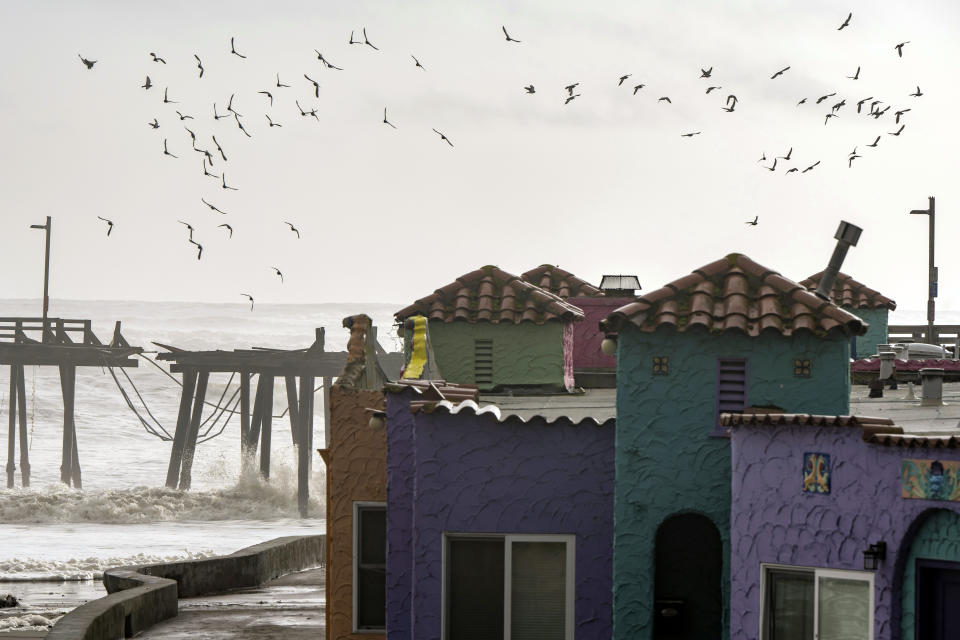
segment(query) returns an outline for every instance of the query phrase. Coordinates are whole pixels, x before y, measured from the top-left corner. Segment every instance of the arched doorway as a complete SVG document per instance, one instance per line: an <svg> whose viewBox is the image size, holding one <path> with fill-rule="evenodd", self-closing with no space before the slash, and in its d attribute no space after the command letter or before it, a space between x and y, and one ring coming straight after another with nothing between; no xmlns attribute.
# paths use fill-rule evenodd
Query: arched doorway
<svg viewBox="0 0 960 640"><path fill-rule="evenodd" d="M919 517L920 522L906 552L901 581L901 628L903 640L918 638L926 640L946 640L960 637L960 515L950 510L937 509L926 512Z"/></svg>
<svg viewBox="0 0 960 640"><path fill-rule="evenodd" d="M657 531L655 545L655 587L654 636L655 640L715 640L722 636L722 544L719 530L709 518L695 513L684 513L671 516L662 522Z"/></svg>

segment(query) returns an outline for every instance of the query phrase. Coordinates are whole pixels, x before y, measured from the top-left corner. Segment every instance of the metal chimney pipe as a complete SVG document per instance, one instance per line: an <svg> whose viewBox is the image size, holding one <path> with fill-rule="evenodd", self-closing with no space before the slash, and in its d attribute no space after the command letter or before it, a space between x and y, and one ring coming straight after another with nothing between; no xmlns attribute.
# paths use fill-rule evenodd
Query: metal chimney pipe
<svg viewBox="0 0 960 640"><path fill-rule="evenodd" d="M838 241L827 267L824 271L817 288L814 293L819 297L830 302L830 294L834 286L836 278L839 272L849 248L857 245L862 229L845 221L841 221L837 231L834 236Z"/></svg>

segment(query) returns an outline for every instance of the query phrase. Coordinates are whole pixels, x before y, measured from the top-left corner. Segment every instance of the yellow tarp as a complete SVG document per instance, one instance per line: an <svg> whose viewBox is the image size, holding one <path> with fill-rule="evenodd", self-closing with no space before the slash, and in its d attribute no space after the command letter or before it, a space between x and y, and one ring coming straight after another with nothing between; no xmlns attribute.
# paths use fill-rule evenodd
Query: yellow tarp
<svg viewBox="0 0 960 640"><path fill-rule="evenodd" d="M406 367L402 376L403 379L419 379L422 375L425 366L427 362L427 319L423 316L416 316L412 318L414 325L411 354L410 359Z"/></svg>

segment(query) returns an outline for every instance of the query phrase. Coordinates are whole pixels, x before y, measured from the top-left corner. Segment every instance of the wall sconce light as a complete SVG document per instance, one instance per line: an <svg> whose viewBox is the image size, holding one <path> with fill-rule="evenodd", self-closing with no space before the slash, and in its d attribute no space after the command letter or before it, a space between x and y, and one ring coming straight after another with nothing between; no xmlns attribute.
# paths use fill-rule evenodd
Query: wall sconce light
<svg viewBox="0 0 960 640"><path fill-rule="evenodd" d="M386 421L386 413L380 410L372 409L368 409L366 410L372 413L368 423L369 427L375 430L384 429Z"/></svg>
<svg viewBox="0 0 960 640"><path fill-rule="evenodd" d="M608 356L615 356L617 352L617 334L606 334L601 343L601 351Z"/></svg>
<svg viewBox="0 0 960 640"><path fill-rule="evenodd" d="M863 552L864 560L864 570L874 571L878 568L880 561L884 560L886 555L886 545L885 541L879 541L873 544L872 544Z"/></svg>

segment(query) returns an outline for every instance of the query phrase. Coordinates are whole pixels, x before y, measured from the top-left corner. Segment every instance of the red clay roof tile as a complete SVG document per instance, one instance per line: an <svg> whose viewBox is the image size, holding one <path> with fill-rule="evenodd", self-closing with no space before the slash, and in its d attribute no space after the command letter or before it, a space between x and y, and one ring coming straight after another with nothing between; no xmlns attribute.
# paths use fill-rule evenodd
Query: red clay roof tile
<svg viewBox="0 0 960 640"><path fill-rule="evenodd" d="M432 294L397 312L395 316L400 322L411 316L422 314L428 318L449 322L460 320L474 323L479 321L497 323L519 323L527 321L540 325L552 319L568 321L581 319L585 316L579 308L564 301L560 297L523 280L494 266L486 266L462 276L452 283L438 289Z"/></svg>
<svg viewBox="0 0 960 640"><path fill-rule="evenodd" d="M552 265L544 264L521 274L520 278L524 281L539 287L564 299L575 297L602 297L605 293L597 287L575 276L571 273Z"/></svg>
<svg viewBox="0 0 960 640"><path fill-rule="evenodd" d="M658 289L640 297L636 301L616 309L600 324L605 331L616 332L631 323L645 332L652 332L662 325L674 326L678 332L693 326L702 326L714 333L733 329L754 337L764 331L774 331L783 335L791 335L798 330L806 330L820 336L836 330L847 335L863 335L867 325L854 315L832 303L822 300L798 284L740 254L730 254Z"/></svg>
<svg viewBox="0 0 960 640"><path fill-rule="evenodd" d="M861 309L876 309L885 308L892 311L896 309L896 302L884 296L877 291L872 289L841 272L837 276L831 295L832 301L839 306ZM822 271L804 280L800 284L810 289L816 289L823 275Z"/></svg>

